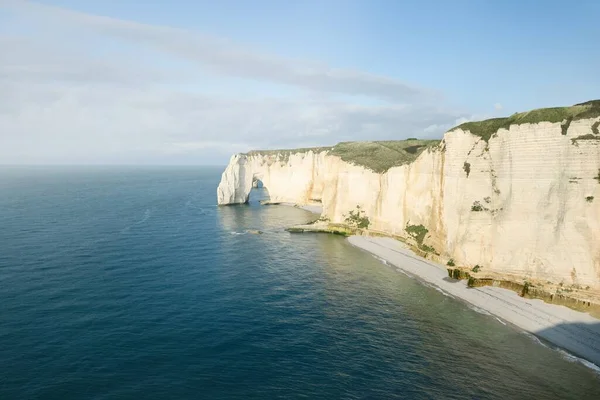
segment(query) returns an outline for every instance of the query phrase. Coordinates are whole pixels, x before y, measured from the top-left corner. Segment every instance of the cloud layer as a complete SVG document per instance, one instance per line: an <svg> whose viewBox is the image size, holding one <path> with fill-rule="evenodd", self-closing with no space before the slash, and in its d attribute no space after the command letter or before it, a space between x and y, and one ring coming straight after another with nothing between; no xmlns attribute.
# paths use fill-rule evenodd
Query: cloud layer
<svg viewBox="0 0 600 400"><path fill-rule="evenodd" d="M391 78L266 55L226 41L192 32L90 15L19 1L0 1L9 13L10 26L26 27L24 34L0 29L0 161L4 163L145 163L180 162L204 164L224 163L229 153L251 149L332 144L342 140L399 139L410 136L435 137L466 115L441 106L440 96L433 91L406 84ZM357 97L373 99L369 102L357 101Z"/></svg>

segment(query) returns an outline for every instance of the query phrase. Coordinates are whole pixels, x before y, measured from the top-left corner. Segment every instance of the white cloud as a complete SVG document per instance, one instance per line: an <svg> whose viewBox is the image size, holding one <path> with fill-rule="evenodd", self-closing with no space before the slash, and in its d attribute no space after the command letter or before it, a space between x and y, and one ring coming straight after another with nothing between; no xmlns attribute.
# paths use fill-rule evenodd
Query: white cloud
<svg viewBox="0 0 600 400"><path fill-rule="evenodd" d="M75 25L80 35L82 30L108 36L136 44L142 44L193 62L219 74L262 80L295 86L303 89L355 95L366 95L397 102L436 96L433 91L415 87L391 78L348 69L333 68L326 65L299 60L295 60L264 54L234 44L226 40L181 29L150 25L100 16L95 16L51 6L25 1L3 0L16 12L27 17L39 19L45 24L56 25L62 29Z"/></svg>
<svg viewBox="0 0 600 400"><path fill-rule="evenodd" d="M106 87L102 85L48 85L4 84L2 90L5 95L0 102L0 121L3 132L9 132L0 136L0 155L3 161L10 163L43 161L57 162L74 157L77 161L110 159L125 163L130 153L143 153L151 156L181 153L200 154L205 151L223 155L252 148L274 148L334 144L341 140L368 139L392 139L406 137L433 123L443 126L444 121L455 117L440 111L390 106L359 106L330 101L315 101L268 99L244 101L175 92L162 89L157 89L141 92L135 89Z"/></svg>
<svg viewBox="0 0 600 400"><path fill-rule="evenodd" d="M412 136L438 137L463 114L444 108L430 92L410 86L389 78L370 75L362 72L335 69L258 54L223 41L175 29L151 26L89 15L23 2L10 2L16 25L32 23L34 17L45 22L56 21L44 26L44 36L0 35L0 163L200 163L204 164L225 163L231 153L257 148L301 147L333 144L343 140L400 139ZM83 39L85 30L93 31L99 44L109 36L120 43L131 40L177 56L173 58L137 52L111 52L107 58ZM265 96L262 92L263 85L290 85L307 91L292 95ZM239 77L263 80L254 96L232 96L247 82ZM386 99L382 104L369 106L351 102L354 95ZM219 78L177 63L182 58L224 76ZM65 30L76 30L79 36L63 36ZM222 85L233 89L215 93L213 89ZM333 94L348 95L341 100Z"/></svg>
<svg viewBox="0 0 600 400"><path fill-rule="evenodd" d="M501 110L503 109L503 105L499 103L495 103L494 105L494 109L497 110Z"/></svg>

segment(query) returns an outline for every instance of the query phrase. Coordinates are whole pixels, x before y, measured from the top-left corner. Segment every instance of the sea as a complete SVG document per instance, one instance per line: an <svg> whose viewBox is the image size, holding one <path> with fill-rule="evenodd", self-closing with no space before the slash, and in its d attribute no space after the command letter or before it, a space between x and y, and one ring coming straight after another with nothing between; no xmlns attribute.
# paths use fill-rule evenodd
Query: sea
<svg viewBox="0 0 600 400"><path fill-rule="evenodd" d="M0 167L0 399L381 399L600 399L600 373L569 355L404 274L350 244L343 237L323 234L289 234L284 228L316 219L316 214L289 206L261 206L258 201L268 195L264 188L253 191L249 205L216 207L216 190L223 167Z"/></svg>

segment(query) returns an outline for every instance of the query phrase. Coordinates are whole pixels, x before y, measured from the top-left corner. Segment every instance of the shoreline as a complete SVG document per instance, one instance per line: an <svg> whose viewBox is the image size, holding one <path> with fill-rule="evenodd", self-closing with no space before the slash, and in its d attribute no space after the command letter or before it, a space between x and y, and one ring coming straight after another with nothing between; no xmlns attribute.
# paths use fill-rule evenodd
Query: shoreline
<svg viewBox="0 0 600 400"><path fill-rule="evenodd" d="M295 206L297 207L310 212L321 215L323 210L322 207L323 206L311 205L304 205L302 206Z"/></svg>
<svg viewBox="0 0 600 400"><path fill-rule="evenodd" d="M398 241L391 238L379 237L353 236L347 238L350 244L370 253L382 261L433 285L454 298L464 301L497 318L501 323L505 322L561 348L593 365L585 365L600 372L600 321L586 313L576 311L563 306L545 303L541 300L523 298L513 291L491 286L468 288L465 280L459 281L448 278L446 267L421 258L405 247Z"/></svg>
<svg viewBox="0 0 600 400"><path fill-rule="evenodd" d="M295 203L289 202L278 202L264 201L260 201L260 204L265 206L272 205L279 205L292 207L299 208L312 213L321 215L323 211L323 210L322 206L318 205L312 205L308 204L304 205L300 205Z"/></svg>

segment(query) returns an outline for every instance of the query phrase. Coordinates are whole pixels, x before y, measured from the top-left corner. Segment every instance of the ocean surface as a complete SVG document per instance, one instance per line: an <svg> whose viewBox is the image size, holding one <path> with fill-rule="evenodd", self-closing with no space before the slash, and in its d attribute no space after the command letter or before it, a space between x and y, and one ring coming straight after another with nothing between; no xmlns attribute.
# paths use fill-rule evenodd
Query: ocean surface
<svg viewBox="0 0 600 400"><path fill-rule="evenodd" d="M289 206L260 206L256 201L265 191L256 189L248 206L216 207L216 187L220 178L221 168L129 167L1 167L0 178L0 399L297 399L600 399L600 376L570 356L537 343L535 339L393 269L338 236L286 233L284 227L316 219L314 214ZM263 235L248 234L249 229L263 230Z"/></svg>

